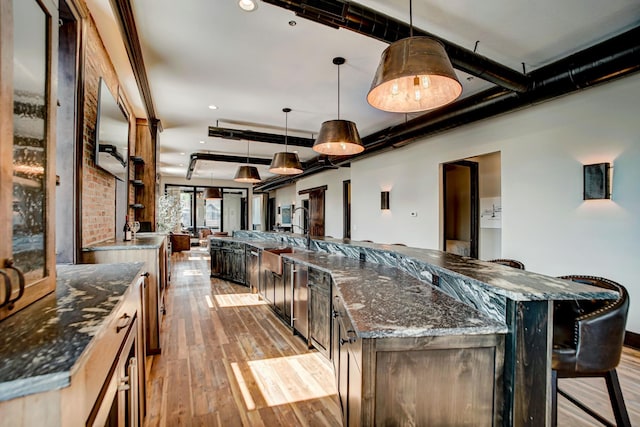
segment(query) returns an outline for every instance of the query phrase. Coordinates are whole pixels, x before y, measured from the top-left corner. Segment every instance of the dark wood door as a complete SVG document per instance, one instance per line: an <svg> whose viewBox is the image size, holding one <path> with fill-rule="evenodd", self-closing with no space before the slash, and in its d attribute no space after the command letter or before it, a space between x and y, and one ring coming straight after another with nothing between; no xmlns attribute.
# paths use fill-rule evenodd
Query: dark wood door
<svg viewBox="0 0 640 427"><path fill-rule="evenodd" d="M310 234L313 236L324 236L325 232L325 190L315 190L309 193L309 202L310 224Z"/></svg>

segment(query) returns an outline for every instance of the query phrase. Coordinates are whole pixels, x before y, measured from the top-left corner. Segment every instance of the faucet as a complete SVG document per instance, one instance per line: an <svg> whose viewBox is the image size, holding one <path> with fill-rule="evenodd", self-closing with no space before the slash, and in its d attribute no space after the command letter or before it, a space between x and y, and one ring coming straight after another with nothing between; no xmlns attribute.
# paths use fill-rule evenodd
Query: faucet
<svg viewBox="0 0 640 427"><path fill-rule="evenodd" d="M310 226L305 230L303 227L293 224L292 227L298 226L305 234L306 242L306 249L310 250L311 242L310 230ZM296 212L297 210L301 209L306 213L307 217L307 221L309 221L309 213L308 209L303 206L299 206L294 209L292 214ZM304 219L303 217L303 221L304 223Z"/></svg>

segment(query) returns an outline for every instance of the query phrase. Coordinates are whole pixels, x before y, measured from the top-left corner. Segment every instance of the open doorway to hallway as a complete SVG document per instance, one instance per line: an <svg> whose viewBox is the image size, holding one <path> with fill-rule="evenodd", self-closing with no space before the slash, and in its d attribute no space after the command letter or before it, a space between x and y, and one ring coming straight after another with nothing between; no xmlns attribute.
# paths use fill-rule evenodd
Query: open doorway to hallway
<svg viewBox="0 0 640 427"><path fill-rule="evenodd" d="M501 239L502 235L501 156L499 152L495 152L445 163L442 166L442 228L443 234L442 249L448 252L486 260L501 257Z"/></svg>

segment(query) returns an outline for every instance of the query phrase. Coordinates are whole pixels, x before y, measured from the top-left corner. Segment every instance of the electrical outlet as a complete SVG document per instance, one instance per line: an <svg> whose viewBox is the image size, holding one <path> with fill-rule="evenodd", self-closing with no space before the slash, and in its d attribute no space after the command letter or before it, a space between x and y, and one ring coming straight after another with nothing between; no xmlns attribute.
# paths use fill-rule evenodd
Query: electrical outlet
<svg viewBox="0 0 640 427"><path fill-rule="evenodd" d="M411 217L417 217L418 215L417 211L411 211L410 214Z"/></svg>

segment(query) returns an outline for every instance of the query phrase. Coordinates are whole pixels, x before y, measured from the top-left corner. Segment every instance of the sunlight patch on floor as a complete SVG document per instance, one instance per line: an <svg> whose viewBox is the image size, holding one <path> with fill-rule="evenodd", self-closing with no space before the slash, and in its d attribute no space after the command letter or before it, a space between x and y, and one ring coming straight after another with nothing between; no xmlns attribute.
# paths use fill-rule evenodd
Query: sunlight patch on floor
<svg viewBox="0 0 640 427"><path fill-rule="evenodd" d="M296 402L326 397L336 394L334 375L329 365L321 359L319 353L315 352L307 354L251 361L247 362L260 390L268 406L276 406Z"/></svg>
<svg viewBox="0 0 640 427"><path fill-rule="evenodd" d="M256 407L255 403L250 393L243 376L239 366L235 361L231 363L232 370L237 381L242 395L244 399L248 411L254 410Z"/></svg>
<svg viewBox="0 0 640 427"><path fill-rule="evenodd" d="M239 294L223 294L214 296L217 304L221 307L230 307L251 306L262 305L266 304L265 302L260 300L257 294L243 293Z"/></svg>
<svg viewBox="0 0 640 427"><path fill-rule="evenodd" d="M203 255L190 255L188 258L188 260L193 261L200 260L209 259L211 258L207 255Z"/></svg>
<svg viewBox="0 0 640 427"><path fill-rule="evenodd" d="M207 304L209 308L214 308L214 305L212 300L210 296L209 295L205 295L205 297Z"/></svg>
<svg viewBox="0 0 640 427"><path fill-rule="evenodd" d="M182 272L183 276L203 276L203 274L201 270L185 270Z"/></svg>

